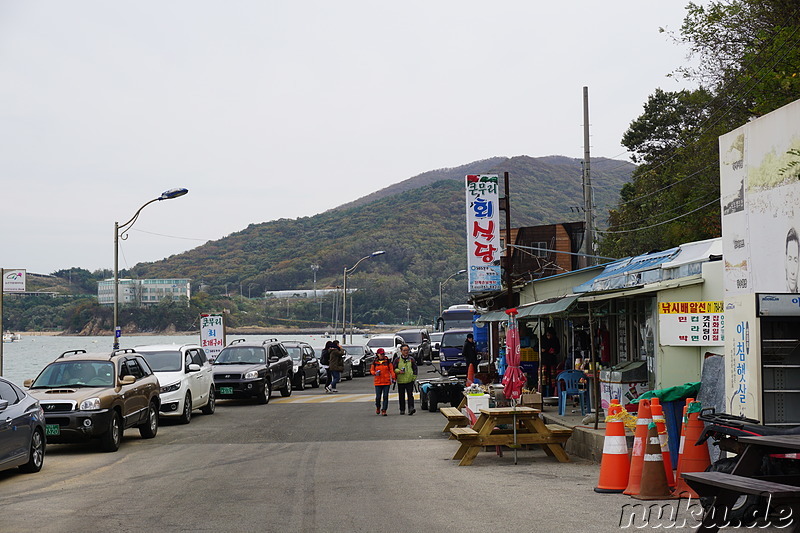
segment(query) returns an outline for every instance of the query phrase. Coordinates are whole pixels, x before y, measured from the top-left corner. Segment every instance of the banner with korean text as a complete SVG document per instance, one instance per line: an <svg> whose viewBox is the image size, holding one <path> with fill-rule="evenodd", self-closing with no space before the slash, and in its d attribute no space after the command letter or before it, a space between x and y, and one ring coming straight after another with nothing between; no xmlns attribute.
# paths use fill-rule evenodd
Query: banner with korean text
<svg viewBox="0 0 800 533"><path fill-rule="evenodd" d="M466 175L466 194L467 256L469 292L497 291L501 290L499 199L499 182L498 175L482 175Z"/></svg>
<svg viewBox="0 0 800 533"><path fill-rule="evenodd" d="M690 302L659 302L659 344L663 346L724 346L724 310L722 301L692 301Z"/></svg>
<svg viewBox="0 0 800 533"><path fill-rule="evenodd" d="M201 314L200 319L200 328L201 346L205 352L209 360L213 361L225 346L225 333L224 320L222 315Z"/></svg>

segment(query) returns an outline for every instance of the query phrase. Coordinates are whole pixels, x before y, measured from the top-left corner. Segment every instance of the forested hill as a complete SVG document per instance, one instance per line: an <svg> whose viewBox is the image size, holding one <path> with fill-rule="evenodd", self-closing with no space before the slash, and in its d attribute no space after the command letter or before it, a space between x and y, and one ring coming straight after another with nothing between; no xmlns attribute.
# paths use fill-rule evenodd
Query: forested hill
<svg viewBox="0 0 800 533"><path fill-rule="evenodd" d="M433 317L438 309L438 283L451 273L465 267L465 237L463 176L475 173L510 173L511 219L514 227L582 220L583 214L574 208L582 205L581 160L556 156L537 158L520 156L479 161L461 167L424 173L340 207L311 217L278 220L253 224L241 231L186 252L157 262L139 264L130 271L135 277L188 277L207 286L210 293L224 293L226 283L236 291L241 285L245 293L262 294L267 290L312 288L313 273L309 265L318 264L317 289L341 285L343 268L376 250L385 250L386 254L362 263L357 272L348 277L348 287L360 289L355 296L355 320L375 323L405 320L407 315ZM591 170L599 219L617 201L620 188L629 178L634 166L627 162L593 158ZM447 301L463 301L466 297L466 280L456 279L446 285Z"/></svg>

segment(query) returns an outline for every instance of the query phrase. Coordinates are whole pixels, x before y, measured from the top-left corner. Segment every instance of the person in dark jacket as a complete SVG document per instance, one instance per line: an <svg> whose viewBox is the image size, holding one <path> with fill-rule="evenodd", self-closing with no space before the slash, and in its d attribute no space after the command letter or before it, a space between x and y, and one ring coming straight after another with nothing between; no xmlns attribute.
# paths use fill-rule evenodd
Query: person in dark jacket
<svg viewBox="0 0 800 533"><path fill-rule="evenodd" d="M338 341L332 341L332 346L329 351L330 362L329 363L329 371L332 375L331 384L325 387L327 391L333 393L338 393L337 386L341 376L341 373L344 369L344 360L345 352L340 346Z"/></svg>
<svg viewBox="0 0 800 533"><path fill-rule="evenodd" d="M325 369L326 373L325 392L330 392L329 388L332 379L332 375L329 368L330 362L330 350L333 345L333 341L327 341L326 344L321 353L320 359L320 363L321 367Z"/></svg>
<svg viewBox="0 0 800 533"><path fill-rule="evenodd" d="M478 354L476 344L472 333L467 334L465 342L462 349L462 354L465 360L466 367L468 371L470 364L474 365L474 370L477 371L478 367Z"/></svg>

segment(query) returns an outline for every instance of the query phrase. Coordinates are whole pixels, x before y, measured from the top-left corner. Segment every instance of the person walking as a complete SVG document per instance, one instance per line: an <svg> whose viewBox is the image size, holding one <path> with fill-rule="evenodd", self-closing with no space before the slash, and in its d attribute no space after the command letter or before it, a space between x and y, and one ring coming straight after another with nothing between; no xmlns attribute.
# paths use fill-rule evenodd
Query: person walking
<svg viewBox="0 0 800 533"><path fill-rule="evenodd" d="M334 343L331 341L327 341L326 344L321 353L320 360L320 366L326 370L325 392L327 393L331 392L329 388L331 383L332 378L332 374L329 367L330 361L330 349Z"/></svg>
<svg viewBox="0 0 800 533"><path fill-rule="evenodd" d="M396 380L396 376L392 362L387 357L383 348L378 348L377 355L370 368L370 372L374 377L374 382L376 395L375 399L376 415L387 416L390 385Z"/></svg>
<svg viewBox="0 0 800 533"><path fill-rule="evenodd" d="M340 381L341 373L344 369L344 358L345 352L340 346L338 341L334 340L330 349L329 350L329 371L332 375L331 382L326 388L330 393L338 393L337 386L338 382Z"/></svg>
<svg viewBox="0 0 800 533"><path fill-rule="evenodd" d="M417 365L415 359L410 356L410 347L406 344L400 344L400 356L394 362L394 368L399 396L399 407L401 415L405 414L406 408L406 396L408 401L409 415L413 415L416 411L414 407L414 382L417 376Z"/></svg>

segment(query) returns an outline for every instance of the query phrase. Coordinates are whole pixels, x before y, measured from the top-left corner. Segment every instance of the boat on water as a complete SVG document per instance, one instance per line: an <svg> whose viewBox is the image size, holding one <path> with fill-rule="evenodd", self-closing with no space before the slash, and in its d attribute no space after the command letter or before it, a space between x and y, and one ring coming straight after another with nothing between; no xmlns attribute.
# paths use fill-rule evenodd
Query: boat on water
<svg viewBox="0 0 800 533"><path fill-rule="evenodd" d="M3 332L2 337L2 342L12 342L17 341L21 339L21 335L19 333Z"/></svg>

